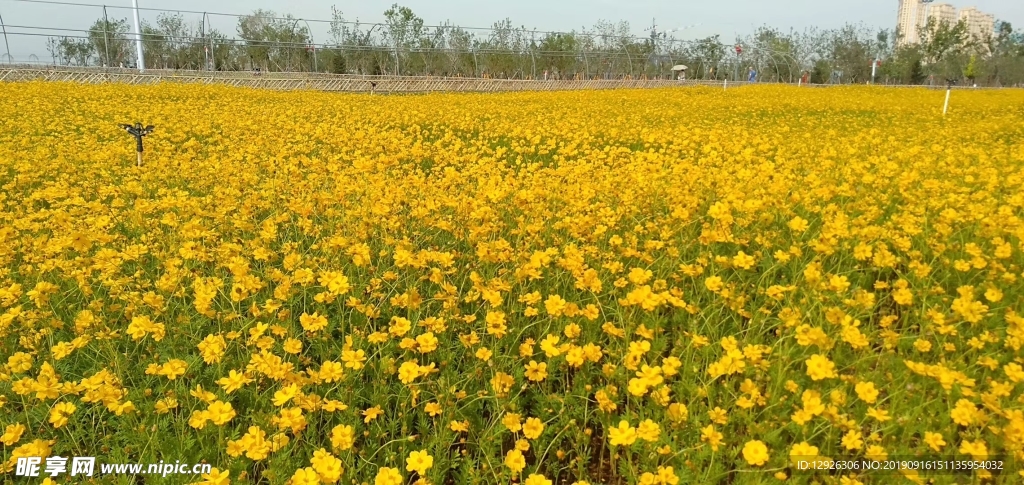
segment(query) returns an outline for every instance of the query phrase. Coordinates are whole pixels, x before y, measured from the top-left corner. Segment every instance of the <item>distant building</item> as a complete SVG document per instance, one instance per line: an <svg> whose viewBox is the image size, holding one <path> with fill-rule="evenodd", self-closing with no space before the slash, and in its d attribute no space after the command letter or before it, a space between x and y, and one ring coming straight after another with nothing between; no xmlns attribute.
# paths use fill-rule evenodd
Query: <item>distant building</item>
<svg viewBox="0 0 1024 485"><path fill-rule="evenodd" d="M973 38L982 40L994 34L995 16L983 13L974 7L970 7L961 10L958 18L966 23L968 35Z"/></svg>
<svg viewBox="0 0 1024 485"><path fill-rule="evenodd" d="M898 16L897 29L901 36L900 45L915 44L920 42L919 28L925 24L927 5L923 0L900 0L898 12Z"/></svg>
<svg viewBox="0 0 1024 485"><path fill-rule="evenodd" d="M897 18L897 29L901 35L899 45L917 44L921 42L927 23L930 19L936 26L942 23L955 24L960 20L966 21L969 35L981 39L993 33L995 20L994 16L984 13L973 7L966 8L960 11L958 16L956 9L948 3L932 3L933 0L900 0Z"/></svg>
<svg viewBox="0 0 1024 485"><path fill-rule="evenodd" d="M957 22L956 9L952 5L945 3L939 3L937 4L931 4L927 10L927 20L933 20L936 26L945 23L951 25L955 25Z"/></svg>

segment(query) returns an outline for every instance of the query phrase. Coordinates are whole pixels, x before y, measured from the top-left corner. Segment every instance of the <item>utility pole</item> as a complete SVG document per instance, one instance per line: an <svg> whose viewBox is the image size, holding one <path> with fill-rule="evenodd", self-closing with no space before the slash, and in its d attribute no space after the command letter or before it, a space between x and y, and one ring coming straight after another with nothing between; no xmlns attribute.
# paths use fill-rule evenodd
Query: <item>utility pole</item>
<svg viewBox="0 0 1024 485"><path fill-rule="evenodd" d="M136 43L138 62L138 68L140 72L144 72L145 68L143 53L142 37L140 25L140 20L137 0L132 0L134 15L134 23L136 39Z"/></svg>

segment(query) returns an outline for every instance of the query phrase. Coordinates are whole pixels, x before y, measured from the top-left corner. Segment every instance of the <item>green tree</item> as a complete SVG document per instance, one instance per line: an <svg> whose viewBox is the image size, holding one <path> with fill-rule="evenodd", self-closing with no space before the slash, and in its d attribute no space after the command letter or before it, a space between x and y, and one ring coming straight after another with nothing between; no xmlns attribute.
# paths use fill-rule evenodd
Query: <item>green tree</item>
<svg viewBox="0 0 1024 485"><path fill-rule="evenodd" d="M409 50L417 45L424 31L424 21L413 12L410 8L393 4L391 8L385 11L384 35L389 47L393 49L394 61L394 73L402 75L402 63L409 58Z"/></svg>
<svg viewBox="0 0 1024 485"><path fill-rule="evenodd" d="M541 40L538 47L538 58L539 66L544 66L551 74L563 79L570 77L578 71L576 55L578 42L575 33L548 33Z"/></svg>
<svg viewBox="0 0 1024 485"><path fill-rule="evenodd" d="M88 42L91 46L91 51L96 53L98 65L109 67L116 67L122 64L128 64L131 60L133 55L127 19L104 19L100 18L95 21L89 29Z"/></svg>
<svg viewBox="0 0 1024 485"><path fill-rule="evenodd" d="M276 17L273 11L257 10L252 14L239 18L237 26L238 35L245 41L244 53L248 58L250 67L276 71L301 71L313 69L313 54L305 47L312 43L309 31L305 25L299 25L300 20L293 17L289 14L282 17Z"/></svg>
<svg viewBox="0 0 1024 485"><path fill-rule="evenodd" d="M966 78L973 83L976 77L977 71L977 56L972 55L968 64L963 73L965 78Z"/></svg>

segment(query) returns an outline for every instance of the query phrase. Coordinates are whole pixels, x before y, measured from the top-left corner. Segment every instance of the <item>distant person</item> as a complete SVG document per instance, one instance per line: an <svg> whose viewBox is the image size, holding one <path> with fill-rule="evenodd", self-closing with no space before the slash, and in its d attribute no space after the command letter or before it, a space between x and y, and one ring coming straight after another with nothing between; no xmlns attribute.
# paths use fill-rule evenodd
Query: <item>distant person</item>
<svg viewBox="0 0 1024 485"><path fill-rule="evenodd" d="M748 82L752 82L750 83L756 82L756 79L757 73L752 66L749 70Z"/></svg>
<svg viewBox="0 0 1024 485"><path fill-rule="evenodd" d="M806 71L804 71L801 78L801 83L804 85L808 84L809 80L809 73Z"/></svg>

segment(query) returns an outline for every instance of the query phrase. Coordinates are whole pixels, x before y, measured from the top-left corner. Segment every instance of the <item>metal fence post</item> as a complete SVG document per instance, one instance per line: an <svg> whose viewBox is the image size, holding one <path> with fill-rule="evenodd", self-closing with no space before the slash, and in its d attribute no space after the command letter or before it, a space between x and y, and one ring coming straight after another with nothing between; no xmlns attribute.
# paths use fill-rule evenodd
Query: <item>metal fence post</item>
<svg viewBox="0 0 1024 485"><path fill-rule="evenodd" d="M13 64L13 59L10 53L9 43L7 37L6 28L1 15L0 16L0 24L3 28L3 32L5 43L8 61L9 63Z"/></svg>

